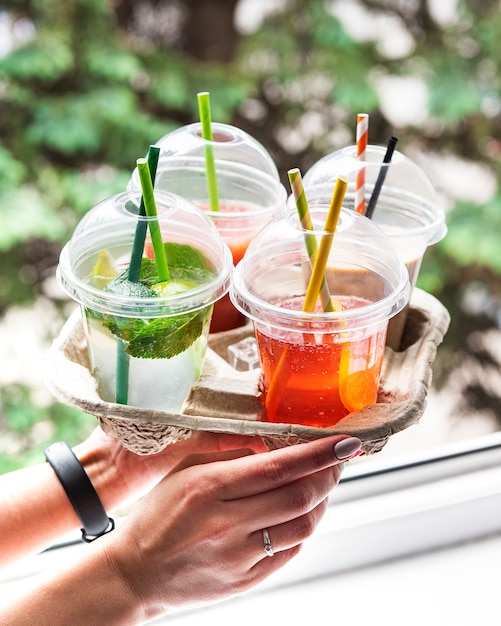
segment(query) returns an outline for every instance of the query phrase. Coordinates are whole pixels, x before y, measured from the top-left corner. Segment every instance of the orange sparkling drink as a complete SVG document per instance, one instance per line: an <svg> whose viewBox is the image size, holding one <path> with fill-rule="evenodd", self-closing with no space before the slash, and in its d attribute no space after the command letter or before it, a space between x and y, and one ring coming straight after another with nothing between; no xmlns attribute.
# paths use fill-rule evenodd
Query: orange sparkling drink
<svg viewBox="0 0 501 626"><path fill-rule="evenodd" d="M314 230L304 229L297 211L288 211L272 220L253 237L242 260L234 269L230 294L233 305L252 321L257 341L262 375L263 420L288 424L301 424L313 427L331 427L350 414L377 402L388 322L407 304L409 293L408 272L383 234L370 220L349 209L341 209L332 246L322 273L333 305L327 308L320 297L305 310L305 300L312 284L312 262L305 243L305 235L317 237L318 251L325 235L320 229L326 222L328 207L309 204L309 210Z"/></svg>
<svg viewBox="0 0 501 626"><path fill-rule="evenodd" d="M356 333L346 341L347 329L335 333L323 332L320 326L311 333L289 332L279 338L264 333L262 328L256 328L256 336L260 356L264 393L263 420L271 422L292 423L316 427L326 427L333 426L349 413L360 410L376 402L385 344L386 328L378 327L373 334L365 333L358 338ZM368 302L359 298L342 297L343 309L356 308ZM279 305L300 309L302 301L298 298Z"/></svg>

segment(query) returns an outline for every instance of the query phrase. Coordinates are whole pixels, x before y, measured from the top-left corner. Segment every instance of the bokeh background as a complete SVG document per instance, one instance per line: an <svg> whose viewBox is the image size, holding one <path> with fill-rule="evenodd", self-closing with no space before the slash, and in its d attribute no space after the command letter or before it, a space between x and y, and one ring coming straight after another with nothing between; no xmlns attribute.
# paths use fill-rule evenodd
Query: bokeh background
<svg viewBox="0 0 501 626"><path fill-rule="evenodd" d="M385 144L391 135L399 137L399 150L417 162L429 176L447 213L448 237L427 252L418 285L437 296L450 310L452 323L434 366L434 387L426 420L436 421L441 438L467 438L499 429L501 418L501 201L498 183L501 154L501 6L499 0L163 0L0 0L0 411L0 473L40 460L45 445L58 438L75 444L96 425L93 419L54 401L43 385L43 355L74 306L63 295L53 278L60 249L83 214L103 198L124 189L137 158L146 154L148 146L172 129L197 120L197 91L210 91L213 120L238 125L259 140L273 156L286 185L286 170L298 166L304 174L319 157L355 141L356 113L370 114L370 144Z"/></svg>

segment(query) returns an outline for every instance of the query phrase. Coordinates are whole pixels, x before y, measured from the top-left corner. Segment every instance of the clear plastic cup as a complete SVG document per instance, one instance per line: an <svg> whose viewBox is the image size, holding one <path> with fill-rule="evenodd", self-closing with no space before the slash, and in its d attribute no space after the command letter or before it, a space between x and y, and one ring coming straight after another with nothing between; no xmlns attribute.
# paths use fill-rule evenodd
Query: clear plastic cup
<svg viewBox="0 0 501 626"><path fill-rule="evenodd" d="M439 205L434 188L422 169L400 152L395 151L390 164L382 164L386 147L368 145L365 162L357 159L357 147L352 146L336 151L322 158L308 170L304 177L303 182L308 202L315 204L329 204L335 182L339 175L348 179L348 187L343 205L353 210L356 206L357 176L362 170L365 175L364 194L366 210L370 205L373 210L371 219L388 237L400 258L408 270L411 289L415 286L424 254L427 248L441 240L447 232L444 212ZM399 316L390 321L386 344L397 351L400 347L408 309L404 309ZM381 184L377 202L371 206L371 198L379 180Z"/></svg>
<svg viewBox="0 0 501 626"><path fill-rule="evenodd" d="M77 226L70 240L62 250L57 272L59 282L68 294L80 304L88 347L90 366L103 400L176 413L180 411L191 386L201 375L207 344L209 327L214 303L228 292L233 267L231 254L213 224L198 208L179 196L155 191L158 218L139 217L138 210L141 196L139 192L126 192L108 198L87 213ZM154 221L158 224L167 258L169 277L158 277L151 239L148 231L144 245L139 246L140 279L131 279L131 258L138 228L147 230Z"/></svg>
<svg viewBox="0 0 501 626"><path fill-rule="evenodd" d="M230 295L235 306L253 322L259 355L264 393L263 420L273 422L300 424L318 427L332 426L347 415L376 402L384 351L388 320L402 310L409 297L408 273L385 236L371 221L351 211L342 209L326 268L325 275L334 307L334 312L324 312L318 298L315 313L303 312L302 307L311 271L311 265L304 239L312 233L302 228L295 209L275 219L258 233L249 246L243 259L235 269ZM318 246L327 213L327 207L309 204Z"/></svg>
<svg viewBox="0 0 501 626"><path fill-rule="evenodd" d="M160 139L156 144L160 149L160 156L155 179L155 188L179 194L194 203L205 211L232 252L234 264L238 263L255 233L266 223L285 210L287 193L280 181L276 167L271 157L260 143L242 130L226 124L212 124L213 142L202 139L201 123L195 123L180 128ZM215 307L211 328L212 333L227 330L243 325L245 319L231 304L228 298L223 298ZM207 184L205 153L206 147L211 147L214 156L219 198L219 210L211 210ZM141 188L137 168L133 173L128 188L137 189Z"/></svg>

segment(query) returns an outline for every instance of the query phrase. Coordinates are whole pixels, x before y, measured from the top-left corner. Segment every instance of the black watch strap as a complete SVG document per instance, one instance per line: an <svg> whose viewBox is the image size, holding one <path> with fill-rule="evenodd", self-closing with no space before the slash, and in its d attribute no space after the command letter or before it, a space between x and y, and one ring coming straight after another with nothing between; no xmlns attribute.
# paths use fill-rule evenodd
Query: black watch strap
<svg viewBox="0 0 501 626"><path fill-rule="evenodd" d="M108 517L99 497L83 467L69 445L64 442L57 442L50 445L45 451L45 457L55 472L82 524L82 539L88 543L114 529L115 525L113 519Z"/></svg>

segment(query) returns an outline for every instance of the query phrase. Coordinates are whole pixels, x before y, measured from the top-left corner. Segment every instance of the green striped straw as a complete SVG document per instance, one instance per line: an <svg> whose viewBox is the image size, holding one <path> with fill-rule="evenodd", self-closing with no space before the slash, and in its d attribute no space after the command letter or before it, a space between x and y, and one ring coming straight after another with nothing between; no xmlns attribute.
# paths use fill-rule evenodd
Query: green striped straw
<svg viewBox="0 0 501 626"><path fill-rule="evenodd" d="M320 292L322 283L325 281L325 270L336 228L348 183L346 179L338 176L325 222L324 231L315 258L309 283L304 302L303 311L309 312L313 312L315 308L315 302Z"/></svg>
<svg viewBox="0 0 501 626"><path fill-rule="evenodd" d="M288 175L297 210L302 226L305 230L312 231L314 230L309 210L300 170L296 167L288 171ZM324 275L321 281L319 295L322 307L325 312L331 312L335 311ZM305 242L310 262L313 268L317 251L316 236L305 234Z"/></svg>
<svg viewBox="0 0 501 626"><path fill-rule="evenodd" d="M207 143L204 147L207 185L209 198L210 210L215 212L219 211L219 195L213 149L211 144ZM208 142L213 142L213 137L211 123L210 96L209 92L200 92L197 94L200 120L202 129L202 138Z"/></svg>

